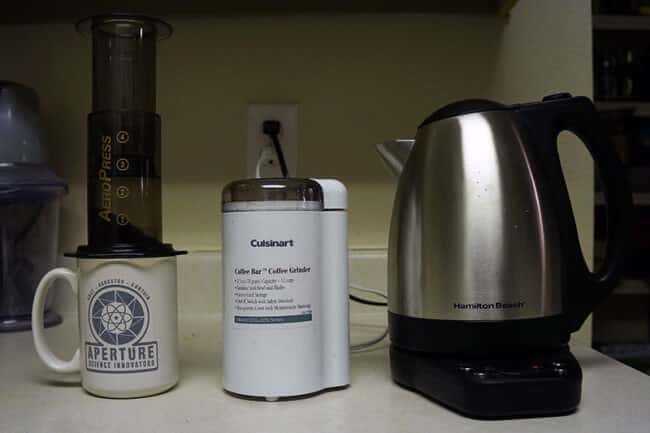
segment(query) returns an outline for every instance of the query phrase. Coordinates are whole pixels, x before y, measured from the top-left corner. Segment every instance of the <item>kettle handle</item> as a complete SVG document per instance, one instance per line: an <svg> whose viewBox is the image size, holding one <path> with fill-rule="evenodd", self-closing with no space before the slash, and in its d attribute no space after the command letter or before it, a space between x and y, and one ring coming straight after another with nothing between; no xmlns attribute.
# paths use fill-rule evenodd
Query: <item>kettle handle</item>
<svg viewBox="0 0 650 433"><path fill-rule="evenodd" d="M566 291L563 295L567 304L566 313L570 332L577 331L593 309L613 291L620 277L629 230L632 202L623 167L605 133L599 125L600 120L592 102L587 97L571 97L567 93L546 98L542 103L519 106L518 111L522 116L532 139L538 138L538 155L542 161L552 190L559 227L566 271L565 283ZM557 144L557 136L564 130L572 132L581 139L589 151L597 168L597 173L602 181L606 203L607 231L607 241L604 263L595 273L590 272L581 251L576 225L561 165Z"/></svg>

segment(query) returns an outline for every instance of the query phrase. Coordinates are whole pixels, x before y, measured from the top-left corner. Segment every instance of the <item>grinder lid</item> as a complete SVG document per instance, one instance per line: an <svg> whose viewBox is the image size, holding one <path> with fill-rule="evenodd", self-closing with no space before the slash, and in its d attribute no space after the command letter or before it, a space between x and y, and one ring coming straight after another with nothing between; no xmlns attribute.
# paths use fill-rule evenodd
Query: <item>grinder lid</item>
<svg viewBox="0 0 650 433"><path fill-rule="evenodd" d="M311 211L319 211L323 209L323 191L319 183L311 179L299 178L261 178L257 179L245 179L232 182L225 187L222 193L222 212L245 211L294 211L298 210Z"/></svg>

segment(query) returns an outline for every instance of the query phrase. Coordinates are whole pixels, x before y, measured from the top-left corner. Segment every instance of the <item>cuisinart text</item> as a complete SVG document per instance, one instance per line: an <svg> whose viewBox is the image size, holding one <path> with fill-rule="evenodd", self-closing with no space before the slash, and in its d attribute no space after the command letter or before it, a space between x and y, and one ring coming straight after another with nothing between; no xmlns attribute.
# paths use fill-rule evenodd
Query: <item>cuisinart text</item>
<svg viewBox="0 0 650 433"><path fill-rule="evenodd" d="M294 243L293 239L285 240L262 240L252 239L249 244L253 247L294 247Z"/></svg>

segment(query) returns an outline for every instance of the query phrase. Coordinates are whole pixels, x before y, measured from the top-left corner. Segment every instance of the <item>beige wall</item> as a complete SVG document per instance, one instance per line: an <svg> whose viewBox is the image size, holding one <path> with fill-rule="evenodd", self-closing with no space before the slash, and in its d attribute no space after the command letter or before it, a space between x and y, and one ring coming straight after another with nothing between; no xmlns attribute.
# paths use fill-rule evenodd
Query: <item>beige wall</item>
<svg viewBox="0 0 650 433"><path fill-rule="evenodd" d="M226 182L245 175L245 115L248 102L299 102L299 175L339 178L348 185L350 192L350 238L352 248L385 248L394 186L374 152L373 145L387 138L412 136L419 121L439 106L457 99L485 94L502 20L493 16L435 15L306 15L300 16L209 19L168 19L176 27L174 36L159 46L158 110L163 117L164 229L165 239L190 250L214 250L220 246L220 191ZM65 200L62 232L63 248L69 250L85 240L85 116L90 108L90 43L77 35L71 25L0 27L0 50L3 54L2 78L18 80L36 88L42 98L58 172L71 182L71 195Z"/></svg>
<svg viewBox="0 0 650 433"><path fill-rule="evenodd" d="M497 17L458 15L317 15L210 19L168 19L175 25L175 36L159 45L158 111L163 116L164 230L165 239L190 250L214 250L220 246L219 192L226 182L244 175L245 112L249 102L299 102L299 175L341 178L350 188L350 246L357 248L385 248L393 193L393 183L374 154L373 144L388 138L412 136L419 121L445 103L467 97L491 97L503 101L533 100L544 94L566 89L578 94L591 94L589 13L587 0L524 1L518 3L507 26ZM90 43L75 32L71 23L39 26L0 26L0 50L5 55L0 77L22 82L38 89L50 137L54 166L71 184L71 194L65 199L62 223L62 248L68 250L85 241L85 117L90 108ZM568 167L567 176L572 192L577 192L576 205L581 232L591 233L591 164L582 154Z"/></svg>
<svg viewBox="0 0 650 433"><path fill-rule="evenodd" d="M520 0L511 13L511 17L501 36L494 61L495 67L490 89L490 96L506 102L513 102L535 100L546 94L565 92L592 97L592 71L591 1L587 0L546 0L542 2L534 0ZM582 144L572 136L559 140L564 172L570 192L584 253L591 263L593 241L593 166L591 158Z"/></svg>
<svg viewBox="0 0 650 433"><path fill-rule="evenodd" d="M442 104L466 97L490 97L503 102L534 100L545 94L562 91L591 95L591 40L589 0L519 0L508 23L494 16L442 15L308 15L276 17L231 17L220 19L169 19L177 33L159 46L158 112L163 116L164 230L166 240L189 250L214 250L220 247L219 193L226 182L244 175L245 112L249 102L299 102L299 175L341 178L350 188L350 236L352 248L385 248L394 187L375 154L372 145L388 138L412 136L419 121ZM0 26L1 78L15 80L35 87L41 96L43 113L49 130L54 166L71 183L71 194L65 199L62 222L62 249L70 251L85 240L85 117L90 108L90 42L76 34L71 23L37 26ZM592 229L592 164L580 145L562 146L567 178L585 250L591 260ZM357 275L360 282L379 274ZM211 269L206 268L207 279L214 280Z"/></svg>
<svg viewBox="0 0 650 433"><path fill-rule="evenodd" d="M590 0L520 0L512 11L509 23L505 26L496 52L494 73L489 93L495 98L510 102L534 100L543 95L567 91L577 95L592 96L592 59L591 4ZM591 264L593 252L593 163L585 148L575 137L568 134L561 137L560 148L562 163L579 231L582 248L587 261ZM591 336L590 322L587 322L576 338L589 343Z"/></svg>

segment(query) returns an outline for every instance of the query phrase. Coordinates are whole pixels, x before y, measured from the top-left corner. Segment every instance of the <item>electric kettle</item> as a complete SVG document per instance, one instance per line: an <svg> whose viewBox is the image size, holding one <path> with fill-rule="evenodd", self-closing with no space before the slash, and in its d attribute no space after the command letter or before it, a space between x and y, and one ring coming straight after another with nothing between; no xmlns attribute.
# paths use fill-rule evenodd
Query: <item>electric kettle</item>
<svg viewBox="0 0 650 433"><path fill-rule="evenodd" d="M401 140L380 144L377 149L392 172L400 174L391 223L388 258L389 319L393 376L397 382L430 394L432 384L424 385L412 376L415 368L422 370L423 354L464 358L469 361L488 356L519 359L528 355L565 350L571 332L577 331L593 308L613 290L621 267L631 200L622 167L600 127L596 110L589 99L564 93L545 97L541 102L507 105L485 100L469 100L453 103L433 113L419 125L415 141ZM590 272L581 252L574 217L556 146L559 132L566 130L573 132L585 143L593 158L604 187L607 203L608 233L606 258L600 270ZM496 411L476 415L502 415L549 414L535 407L535 402L520 411ZM578 387L576 397L562 409L574 409L580 396ZM573 381L579 383L579 366Z"/></svg>

